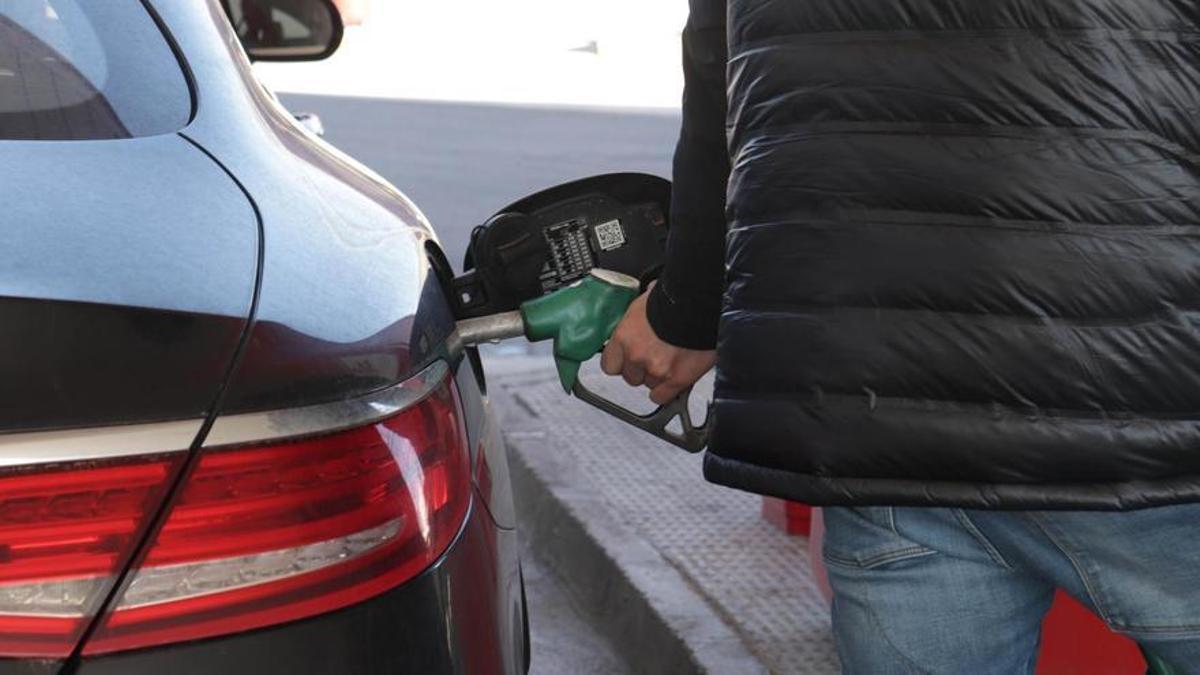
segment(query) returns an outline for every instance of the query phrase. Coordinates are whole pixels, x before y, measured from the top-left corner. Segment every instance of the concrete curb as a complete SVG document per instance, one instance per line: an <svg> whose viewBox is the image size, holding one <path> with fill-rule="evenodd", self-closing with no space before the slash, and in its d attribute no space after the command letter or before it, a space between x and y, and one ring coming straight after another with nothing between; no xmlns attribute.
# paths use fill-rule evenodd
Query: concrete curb
<svg viewBox="0 0 1200 675"><path fill-rule="evenodd" d="M527 530L541 559L559 574L571 595L597 619L597 626L619 649L635 672L656 673L708 672L714 673L764 673L768 671L698 592L652 545L615 517L601 497L590 486L586 476L552 452L543 421L527 413L498 380L492 394L502 418L511 465L511 473L521 527Z"/></svg>

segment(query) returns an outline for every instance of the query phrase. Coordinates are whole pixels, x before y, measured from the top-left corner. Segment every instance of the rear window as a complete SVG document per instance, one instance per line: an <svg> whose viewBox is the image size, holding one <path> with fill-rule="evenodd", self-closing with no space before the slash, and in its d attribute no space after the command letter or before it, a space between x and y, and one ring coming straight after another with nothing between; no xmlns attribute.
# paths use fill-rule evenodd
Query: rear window
<svg viewBox="0 0 1200 675"><path fill-rule="evenodd" d="M0 140L74 140L126 138L174 132L186 124L191 111L191 94L179 64L161 32L139 0L0 0Z"/></svg>

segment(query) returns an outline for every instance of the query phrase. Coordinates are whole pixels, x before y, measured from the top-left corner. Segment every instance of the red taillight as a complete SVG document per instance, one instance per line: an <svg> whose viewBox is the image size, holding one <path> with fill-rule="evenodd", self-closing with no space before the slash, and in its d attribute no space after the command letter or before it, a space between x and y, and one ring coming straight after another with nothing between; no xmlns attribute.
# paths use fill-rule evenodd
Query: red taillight
<svg viewBox="0 0 1200 675"><path fill-rule="evenodd" d="M470 503L468 458L456 394L448 378L442 377L427 395L390 417L360 428L296 440L204 450L173 503L168 516L85 645L84 653L94 654L225 634L307 617L368 599L417 575L444 552L460 529ZM0 656L65 656L71 652L100 606L154 511L164 502L166 487L184 459L184 452L119 461L78 463L0 475Z"/></svg>
<svg viewBox="0 0 1200 675"><path fill-rule="evenodd" d="M394 416L367 427L309 439L260 446L205 451L146 556L120 594L118 602L85 647L85 654L101 653L229 633L289 621L337 609L373 597L415 576L438 558L457 534L470 503L468 456L454 391L447 379L417 404Z"/></svg>
<svg viewBox="0 0 1200 675"><path fill-rule="evenodd" d="M84 462L0 475L0 655L61 657L69 654L110 588L120 567L126 562L149 513L162 502L169 478L184 455L179 454L126 461Z"/></svg>

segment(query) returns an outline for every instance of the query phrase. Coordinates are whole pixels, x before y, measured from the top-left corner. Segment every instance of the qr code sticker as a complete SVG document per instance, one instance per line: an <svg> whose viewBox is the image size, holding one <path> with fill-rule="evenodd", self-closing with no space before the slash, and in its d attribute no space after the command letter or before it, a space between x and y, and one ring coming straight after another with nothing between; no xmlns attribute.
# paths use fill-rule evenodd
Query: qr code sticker
<svg viewBox="0 0 1200 675"><path fill-rule="evenodd" d="M615 219L597 225L594 230L598 243L602 250L609 251L620 247L624 245L626 241L623 229L619 220Z"/></svg>

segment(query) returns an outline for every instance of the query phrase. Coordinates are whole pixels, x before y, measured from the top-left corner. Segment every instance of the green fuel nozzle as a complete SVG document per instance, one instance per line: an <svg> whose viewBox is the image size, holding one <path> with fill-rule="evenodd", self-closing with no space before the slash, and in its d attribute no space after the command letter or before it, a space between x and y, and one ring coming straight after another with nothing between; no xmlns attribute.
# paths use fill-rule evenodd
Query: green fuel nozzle
<svg viewBox="0 0 1200 675"><path fill-rule="evenodd" d="M569 286L523 303L517 311L458 321L458 334L465 345L523 336L533 342L552 340L557 370L564 391L628 423L638 427L691 452L699 452L707 443L707 422L699 427L692 423L688 405L691 389L686 390L674 401L647 415L640 415L599 396L585 387L578 376L581 365L601 351L639 292L640 284L634 277L603 269L593 269L587 276ZM678 417L682 432L668 431L667 426Z"/></svg>
<svg viewBox="0 0 1200 675"><path fill-rule="evenodd" d="M581 364L590 359L601 351L640 290L638 281L626 275L597 268L578 282L548 295L525 302L520 309L525 328L525 336L532 342L552 339L559 378L564 390L569 393L574 390Z"/></svg>

